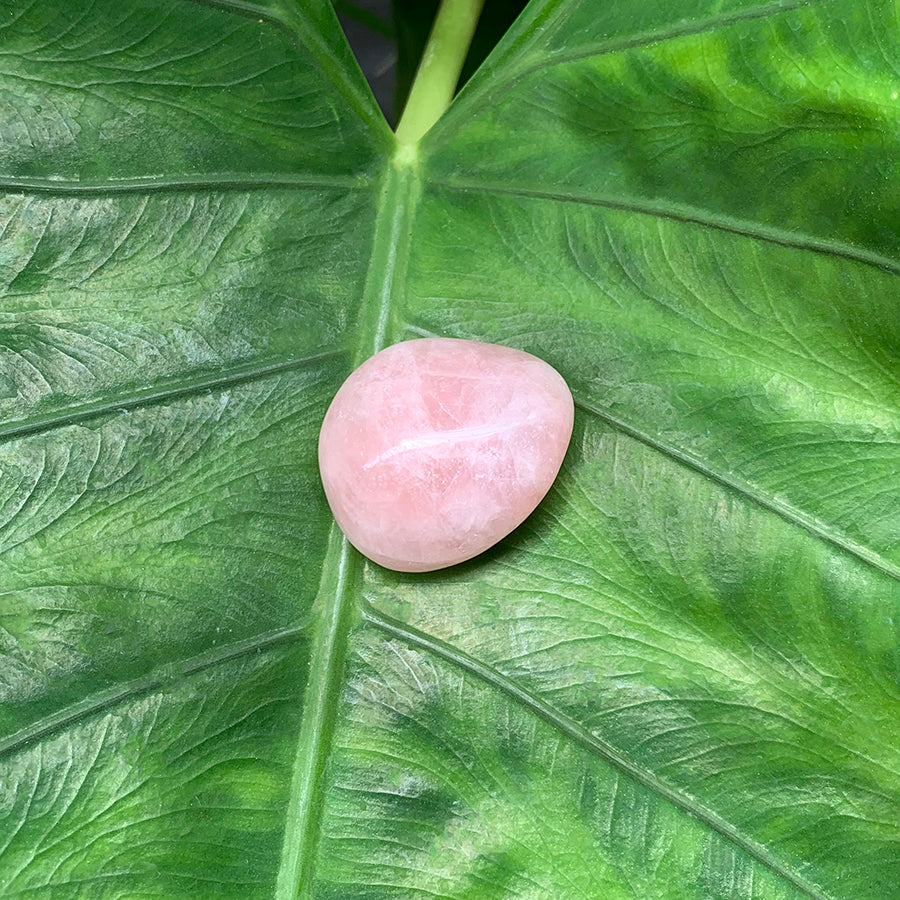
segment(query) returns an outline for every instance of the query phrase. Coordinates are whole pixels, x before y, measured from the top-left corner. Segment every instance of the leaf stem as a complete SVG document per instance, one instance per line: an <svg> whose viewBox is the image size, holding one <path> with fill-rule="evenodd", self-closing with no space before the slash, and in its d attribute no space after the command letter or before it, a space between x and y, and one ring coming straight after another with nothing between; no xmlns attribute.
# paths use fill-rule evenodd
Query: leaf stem
<svg viewBox="0 0 900 900"><path fill-rule="evenodd" d="M408 147L417 144L450 105L485 0L442 0L419 64L407 102L396 132L398 143Z"/></svg>

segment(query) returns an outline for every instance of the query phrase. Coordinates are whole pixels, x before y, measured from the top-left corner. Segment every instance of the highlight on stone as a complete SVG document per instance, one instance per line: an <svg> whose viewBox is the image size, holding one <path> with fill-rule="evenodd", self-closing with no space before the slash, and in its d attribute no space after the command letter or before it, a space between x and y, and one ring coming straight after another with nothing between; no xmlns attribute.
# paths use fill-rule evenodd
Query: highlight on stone
<svg viewBox="0 0 900 900"><path fill-rule="evenodd" d="M500 345L448 338L423 338L400 343L382 350L355 370L340 388L326 413L319 438L319 465L326 496L339 527L359 551L382 566L402 572L423 572L450 566L476 556L509 534L532 513L556 479L571 437L574 418L573 398L563 378L548 364L530 354Z"/></svg>

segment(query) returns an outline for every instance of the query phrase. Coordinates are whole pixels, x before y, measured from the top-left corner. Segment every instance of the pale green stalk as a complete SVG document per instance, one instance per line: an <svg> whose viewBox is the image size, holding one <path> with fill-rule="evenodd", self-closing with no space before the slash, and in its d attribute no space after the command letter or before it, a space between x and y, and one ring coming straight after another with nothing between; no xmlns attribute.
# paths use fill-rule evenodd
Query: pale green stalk
<svg viewBox="0 0 900 900"><path fill-rule="evenodd" d="M442 0L415 76L407 102L396 132L398 143L408 148L415 146L440 117L450 104L485 0Z"/></svg>

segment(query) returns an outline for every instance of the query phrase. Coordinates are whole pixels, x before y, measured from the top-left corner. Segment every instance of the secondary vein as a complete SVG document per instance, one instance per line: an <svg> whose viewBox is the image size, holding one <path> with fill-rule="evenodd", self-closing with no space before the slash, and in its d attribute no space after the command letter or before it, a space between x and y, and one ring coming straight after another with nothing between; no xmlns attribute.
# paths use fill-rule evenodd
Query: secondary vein
<svg viewBox="0 0 900 900"><path fill-rule="evenodd" d="M205 175L153 177L144 177L98 182L49 178L19 177L0 177L0 192L11 194L37 194L47 196L67 196L102 197L133 194L222 192L247 192L265 190L317 190L323 188L332 188L344 190L364 190L372 185L368 176L339 176L310 173L294 175L287 173L249 173L238 175L231 173L210 173Z"/></svg>
<svg viewBox="0 0 900 900"><path fill-rule="evenodd" d="M607 411L576 397L576 406L606 423L621 432L732 491L747 500L776 514L790 523L797 526L888 576L900 582L900 566L867 547L830 528L805 511L768 495L754 486L737 478L717 472L701 460L682 450L666 443L616 417Z"/></svg>
<svg viewBox="0 0 900 900"><path fill-rule="evenodd" d="M562 190L549 190L460 178L433 179L429 185L459 192L488 194L599 207L629 212L696 225L783 246L851 260L900 275L900 260L844 242L819 238L813 235L781 229L760 223L717 214L691 206L646 201L639 198L612 197Z"/></svg>
<svg viewBox="0 0 900 900"><path fill-rule="evenodd" d="M187 677L229 661L297 640L307 628L304 624L259 635L236 643L215 648L184 661L167 665L138 678L95 693L75 703L65 707L0 740L0 756L8 755L30 745L79 721L113 707L127 699L151 692L165 685L169 686Z"/></svg>
<svg viewBox="0 0 900 900"><path fill-rule="evenodd" d="M461 650L381 613L365 602L362 609L363 620L410 645L427 651L462 669L505 694L556 729L579 746L605 759L612 765L669 802L702 822L764 865L812 900L831 900L828 896L801 875L791 870L764 846L744 835L728 821L634 762L613 746L590 732L577 722L494 668L478 660Z"/></svg>
<svg viewBox="0 0 900 900"><path fill-rule="evenodd" d="M219 391L301 368L310 367L341 355L341 350L330 350L315 355L269 364L255 363L226 372L200 375L175 382L72 407L42 416L0 424L0 443L89 421L114 413L146 408L215 391Z"/></svg>
<svg viewBox="0 0 900 900"><path fill-rule="evenodd" d="M502 60L509 71L500 78L473 79L472 87L464 87L452 108L451 113L432 131L429 142L429 152L453 138L459 121L471 115L471 110L478 107L487 94L491 103L496 103L501 96L508 93L523 79L534 72L582 59L611 54L693 35L697 35L750 20L761 19L821 3L826 0L774 0L754 7L709 16L693 21L679 20L668 26L583 44L571 50L535 50L535 59L529 61L528 54L537 37L548 45L551 36L563 23L563 7L553 2L548 3L549 21L535 26L533 35L520 39L515 49L520 55L518 68L513 54L507 52L495 62L495 67Z"/></svg>

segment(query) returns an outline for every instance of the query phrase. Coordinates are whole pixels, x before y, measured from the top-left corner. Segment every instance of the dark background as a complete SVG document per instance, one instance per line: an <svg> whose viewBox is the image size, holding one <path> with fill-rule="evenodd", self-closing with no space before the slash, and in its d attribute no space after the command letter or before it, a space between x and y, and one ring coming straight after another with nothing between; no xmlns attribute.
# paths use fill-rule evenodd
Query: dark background
<svg viewBox="0 0 900 900"><path fill-rule="evenodd" d="M381 108L390 124L395 126L404 104L440 0L335 0L334 5L349 42ZM486 0L460 79L460 87L482 62L526 5L528 0Z"/></svg>

